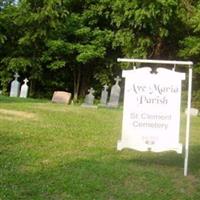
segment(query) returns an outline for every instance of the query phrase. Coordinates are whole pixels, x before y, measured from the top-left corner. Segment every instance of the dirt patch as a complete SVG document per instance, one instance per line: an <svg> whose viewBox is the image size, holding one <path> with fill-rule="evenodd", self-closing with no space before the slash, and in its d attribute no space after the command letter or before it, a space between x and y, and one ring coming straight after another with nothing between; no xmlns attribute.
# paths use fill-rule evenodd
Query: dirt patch
<svg viewBox="0 0 200 200"><path fill-rule="evenodd" d="M20 120L21 119L36 119L36 115L33 113L26 112L13 110L1 109L0 110L0 117L3 118L7 119L7 118L11 119L16 118Z"/></svg>

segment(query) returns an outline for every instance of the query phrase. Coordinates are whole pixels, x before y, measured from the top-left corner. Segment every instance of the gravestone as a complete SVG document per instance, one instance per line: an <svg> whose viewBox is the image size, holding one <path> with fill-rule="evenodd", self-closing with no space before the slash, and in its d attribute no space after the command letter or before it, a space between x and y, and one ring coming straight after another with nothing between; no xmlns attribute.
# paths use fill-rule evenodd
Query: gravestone
<svg viewBox="0 0 200 200"><path fill-rule="evenodd" d="M107 92L108 86L106 85L104 85L104 88L101 93L100 106L106 106L108 97L108 90Z"/></svg>
<svg viewBox="0 0 200 200"><path fill-rule="evenodd" d="M198 116L199 112L199 110L195 108L190 108L190 116ZM187 107L185 110L185 114L187 115L188 111L187 112Z"/></svg>
<svg viewBox="0 0 200 200"><path fill-rule="evenodd" d="M71 99L71 93L66 92L62 91L56 91L53 93L52 102L55 103L64 103L69 104Z"/></svg>
<svg viewBox="0 0 200 200"><path fill-rule="evenodd" d="M113 108L111 107L115 108L119 106L119 102L120 94L121 89L119 85L119 81L121 81L120 77L118 75L115 79L116 82L115 85L112 86L111 91L110 97L109 101L107 105L108 107Z"/></svg>
<svg viewBox="0 0 200 200"><path fill-rule="evenodd" d="M29 82L27 78L24 79L24 84L21 86L20 95L21 98L27 98L28 94L28 90L29 88L27 84Z"/></svg>
<svg viewBox="0 0 200 200"><path fill-rule="evenodd" d="M91 88L87 91L90 93L86 95L84 100L84 104L83 102L82 107L95 108L97 108L97 106L93 105L94 101L94 95L92 94L96 91L92 88Z"/></svg>
<svg viewBox="0 0 200 200"><path fill-rule="evenodd" d="M18 72L17 74L16 72L14 76L15 78L16 79L11 82L10 97L18 97L19 95L20 84L17 79L19 78Z"/></svg>

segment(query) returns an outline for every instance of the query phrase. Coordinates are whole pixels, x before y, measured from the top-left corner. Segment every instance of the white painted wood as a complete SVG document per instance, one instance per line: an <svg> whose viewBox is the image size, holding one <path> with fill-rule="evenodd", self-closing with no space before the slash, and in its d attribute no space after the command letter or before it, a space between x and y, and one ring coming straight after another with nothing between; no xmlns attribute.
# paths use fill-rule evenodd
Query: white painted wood
<svg viewBox="0 0 200 200"><path fill-rule="evenodd" d="M193 67L189 66L189 74L188 89L188 93L187 110L188 111L187 114L186 128L185 145L185 151L184 168L184 176L187 176L188 174L188 165L189 149L189 144L190 128L190 115L191 103L192 87L192 68Z"/></svg>
<svg viewBox="0 0 200 200"><path fill-rule="evenodd" d="M151 68L142 68L134 70L127 70L123 71L122 75L125 79L125 85L124 108L123 116L122 135L121 141L118 142L118 150L122 150L124 148L128 148L143 151L148 151L159 152L171 150L181 153L182 151L182 144L179 143L180 108L181 84L181 80L185 80L185 74L176 72L162 68L158 69L156 74L151 74Z"/></svg>
<svg viewBox="0 0 200 200"><path fill-rule="evenodd" d="M164 60L156 60L140 59L134 59L122 58L118 58L117 61L120 62L126 62L141 63L146 63L161 64L165 64L180 65L193 65L193 62L189 61L180 61Z"/></svg>
<svg viewBox="0 0 200 200"><path fill-rule="evenodd" d="M180 61L162 60L157 60L139 59L132 59L122 58L118 58L117 61L120 62L132 62L135 66L135 63L142 63L161 64L165 64L174 65L173 70L174 71L175 71L177 66L175 65L184 65L189 67L188 89L188 93L187 110L187 115L186 128L185 145L185 150L184 169L184 176L187 176L188 174L188 164L189 150L189 146L190 128L190 116L191 102L192 84L192 68L193 62L189 61ZM118 147L119 151L120 149L125 148L120 140L118 143ZM124 129L125 120L123 117L123 121L122 130L125 130ZM143 70L149 73L150 71L150 69L140 69ZM122 72L124 73L123 76L126 77L126 72ZM125 94L124 101L125 103L126 97L126 96ZM182 78L179 80L183 80L183 76ZM134 67L134 71L136 68L137 67ZM163 75L163 79L164 81L164 77ZM123 131L122 131L122 135L123 135ZM136 115L132 115L135 116L136 118ZM145 78L144 80L146 80Z"/></svg>

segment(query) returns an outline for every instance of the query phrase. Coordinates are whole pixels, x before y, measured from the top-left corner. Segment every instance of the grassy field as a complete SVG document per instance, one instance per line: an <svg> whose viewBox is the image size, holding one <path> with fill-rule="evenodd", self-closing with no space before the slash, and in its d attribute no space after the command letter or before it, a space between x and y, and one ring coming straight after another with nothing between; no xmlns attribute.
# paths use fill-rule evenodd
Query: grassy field
<svg viewBox="0 0 200 200"><path fill-rule="evenodd" d="M88 109L77 106L70 105L70 106L54 104L47 101L29 99L25 100L0 96L0 200L136 200L187 200L192 199L196 200L200 199L200 117L192 118L192 124L190 145L189 166L189 176L183 177L183 164L184 154L179 155L174 152L156 153L147 152L143 153L129 150L117 151L116 148L117 141L120 137L121 128L122 110L118 109L113 110L101 108L97 109ZM184 137L184 116L182 120L181 134L183 140Z"/></svg>

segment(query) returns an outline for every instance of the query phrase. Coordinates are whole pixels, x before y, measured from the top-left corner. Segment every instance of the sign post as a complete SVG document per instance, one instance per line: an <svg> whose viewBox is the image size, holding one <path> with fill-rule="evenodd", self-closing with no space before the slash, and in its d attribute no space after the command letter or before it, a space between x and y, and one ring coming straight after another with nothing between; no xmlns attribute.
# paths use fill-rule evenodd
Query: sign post
<svg viewBox="0 0 200 200"><path fill-rule="evenodd" d="M117 149L120 150L127 148L143 151L148 151L159 152L173 150L178 153L182 153L182 144L179 143L180 123L181 88L181 84L182 80L185 80L185 74L162 68L158 68L154 74L151 69L152 68L146 67L132 70L124 70L122 75L125 79L124 104L121 141L118 141ZM187 110L188 108L187 116L186 133L185 152L184 171L184 175L187 176L189 147L190 114L192 81L192 62L147 60L133 59L118 59L119 62L148 63L168 64L177 65L189 65L188 103Z"/></svg>

